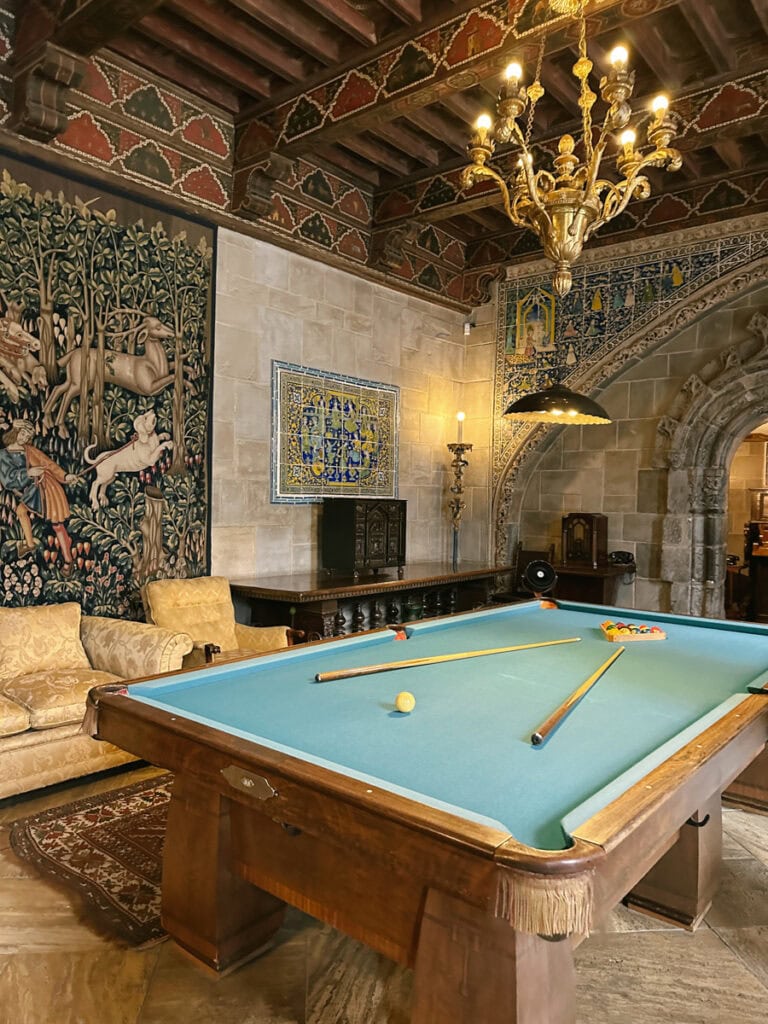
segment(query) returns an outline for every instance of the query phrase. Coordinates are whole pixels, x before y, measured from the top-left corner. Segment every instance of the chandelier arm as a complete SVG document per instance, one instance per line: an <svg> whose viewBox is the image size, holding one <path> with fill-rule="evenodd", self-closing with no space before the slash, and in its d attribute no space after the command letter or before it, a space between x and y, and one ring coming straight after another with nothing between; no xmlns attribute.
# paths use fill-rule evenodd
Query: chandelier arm
<svg viewBox="0 0 768 1024"><path fill-rule="evenodd" d="M633 198L647 198L650 194L650 183L646 177L634 172L630 178L617 183L603 180L597 182L597 186L601 192L607 187L608 193L602 203L602 214L591 227L589 234L596 229L622 213Z"/></svg>
<svg viewBox="0 0 768 1024"><path fill-rule="evenodd" d="M530 201L535 208L546 220L549 226L551 223L551 219L549 213L540 198L537 183L539 175L543 173L548 175L548 172L541 172L534 176L531 159L523 159L522 168L529 194Z"/></svg>
<svg viewBox="0 0 768 1024"><path fill-rule="evenodd" d="M587 169L587 175L584 188L585 195L589 195L595 190L598 175L603 156L607 146L609 133L606 131L602 131L597 145L594 149L589 163Z"/></svg>
<svg viewBox="0 0 768 1024"><path fill-rule="evenodd" d="M528 197L531 203L542 216L549 222L550 216L540 198L537 183L539 175L546 172L533 173L533 159L519 125L515 121L511 127L512 132L521 148L522 154L520 160L520 164L525 180L528 192ZM527 227L527 221L522 222Z"/></svg>
<svg viewBox="0 0 768 1024"><path fill-rule="evenodd" d="M486 165L481 166L473 166L472 171L475 178L485 177L495 181L501 191L504 208L509 219L518 226L523 227L528 227L527 222L519 217L515 211L510 201L510 194L506 183L501 175L492 168Z"/></svg>

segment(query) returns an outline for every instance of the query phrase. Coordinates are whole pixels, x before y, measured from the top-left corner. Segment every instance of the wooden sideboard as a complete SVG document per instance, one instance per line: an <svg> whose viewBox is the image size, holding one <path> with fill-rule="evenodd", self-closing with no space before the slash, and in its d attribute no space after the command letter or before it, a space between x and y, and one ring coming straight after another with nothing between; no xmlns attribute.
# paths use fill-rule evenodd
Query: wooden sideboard
<svg viewBox="0 0 768 1024"><path fill-rule="evenodd" d="M322 637L336 636L358 632L386 624L463 611L490 603L493 592L499 588L498 578L513 571L511 566L463 563L454 572L450 563L414 563L403 568L401 576L396 570L356 577L320 571L291 575L232 579L231 590L238 610L247 609L248 621L255 625L285 624Z"/></svg>
<svg viewBox="0 0 768 1024"><path fill-rule="evenodd" d="M593 568L590 564L580 565L573 562L566 565L555 565L558 581L553 591L553 597L583 602L613 605L617 604L618 585L622 577L635 574L636 568L634 563L619 565L606 564Z"/></svg>

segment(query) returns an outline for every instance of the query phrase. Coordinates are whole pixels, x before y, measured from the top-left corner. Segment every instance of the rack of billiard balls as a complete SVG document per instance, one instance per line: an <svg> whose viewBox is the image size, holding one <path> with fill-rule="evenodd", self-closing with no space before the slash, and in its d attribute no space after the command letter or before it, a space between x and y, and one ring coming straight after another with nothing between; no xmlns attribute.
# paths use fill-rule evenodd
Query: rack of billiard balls
<svg viewBox="0 0 768 1024"><path fill-rule="evenodd" d="M601 623L601 628L608 641L624 643L635 641L658 640L666 639L667 633L658 626L639 625L628 623L607 620Z"/></svg>

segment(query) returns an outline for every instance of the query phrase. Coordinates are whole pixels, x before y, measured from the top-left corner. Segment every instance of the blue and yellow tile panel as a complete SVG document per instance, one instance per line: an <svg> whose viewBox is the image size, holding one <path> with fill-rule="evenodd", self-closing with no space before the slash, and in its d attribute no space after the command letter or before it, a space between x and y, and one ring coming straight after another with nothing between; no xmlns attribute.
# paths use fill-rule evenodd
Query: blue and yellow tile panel
<svg viewBox="0 0 768 1024"><path fill-rule="evenodd" d="M397 497L397 435L399 419L399 389L395 386L329 373L278 361L272 361L272 432L271 501L278 503L301 503L321 500L323 496L348 497Z"/></svg>

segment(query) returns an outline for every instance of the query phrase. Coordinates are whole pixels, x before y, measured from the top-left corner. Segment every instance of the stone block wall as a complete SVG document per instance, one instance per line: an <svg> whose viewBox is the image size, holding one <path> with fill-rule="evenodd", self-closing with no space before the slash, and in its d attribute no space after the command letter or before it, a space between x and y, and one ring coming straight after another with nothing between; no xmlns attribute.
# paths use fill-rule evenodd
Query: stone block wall
<svg viewBox="0 0 768 1024"><path fill-rule="evenodd" d="M270 504L271 400L271 363L274 358L307 367L400 386L399 496L408 500L408 562L433 561L450 558L451 530L447 505L452 477L447 443L455 439L457 410L465 410L464 438L475 444L467 474L467 507L461 538L462 559L484 560L490 552L489 471L494 336L490 319L465 337L461 313L394 291L244 235L222 229L219 234L214 367L212 518L212 571L232 577L280 574L316 568L319 504Z"/></svg>

